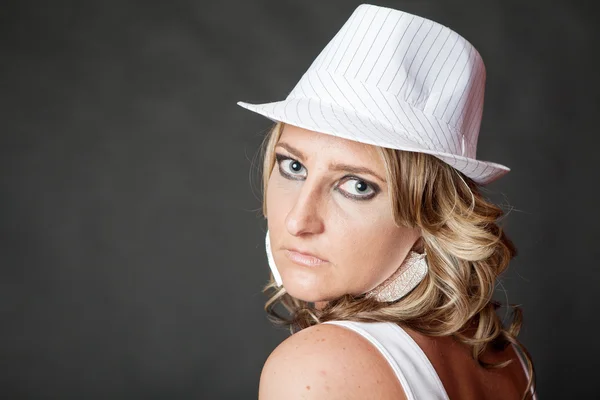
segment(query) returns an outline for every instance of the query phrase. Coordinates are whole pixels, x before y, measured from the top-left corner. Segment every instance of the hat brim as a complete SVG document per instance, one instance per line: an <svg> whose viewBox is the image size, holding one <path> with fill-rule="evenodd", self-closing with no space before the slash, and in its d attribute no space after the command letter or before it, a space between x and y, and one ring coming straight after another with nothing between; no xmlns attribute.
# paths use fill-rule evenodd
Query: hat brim
<svg viewBox="0 0 600 400"><path fill-rule="evenodd" d="M336 105L309 98L290 98L285 100L258 104L254 104L241 101L237 102L239 106L262 115L275 122L282 122L310 130L372 145L396 149L430 154L444 161L481 185L489 183L501 177L510 171L508 167L493 162L478 160L437 150L431 150L423 143L419 143L407 133L395 126L388 126L370 117Z"/></svg>

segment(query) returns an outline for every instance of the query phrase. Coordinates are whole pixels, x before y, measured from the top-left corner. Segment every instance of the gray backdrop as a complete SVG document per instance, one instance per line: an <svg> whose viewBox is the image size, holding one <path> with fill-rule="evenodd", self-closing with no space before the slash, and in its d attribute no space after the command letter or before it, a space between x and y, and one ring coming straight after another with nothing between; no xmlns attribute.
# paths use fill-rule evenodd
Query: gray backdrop
<svg viewBox="0 0 600 400"><path fill-rule="evenodd" d="M263 245L265 222L261 217L256 150L271 121L235 105L236 101L264 102L283 99L360 2L356 1L53 1L4 1L0 11L0 268L0 396L12 399L256 399L260 370L268 354L288 334L271 326L264 315L261 288L269 275ZM409 0L376 2L434 19L458 31L477 47L487 65L486 101L478 157L511 166L513 172L489 186L490 196L510 210L504 226L521 251L498 287L498 298L523 305L526 324L520 337L533 354L537 367L539 393L543 399L590 398L596 394L596 359L600 356L596 336L599 285L596 205L598 85L597 65L592 62L598 47L596 22L589 4L573 1Z"/></svg>

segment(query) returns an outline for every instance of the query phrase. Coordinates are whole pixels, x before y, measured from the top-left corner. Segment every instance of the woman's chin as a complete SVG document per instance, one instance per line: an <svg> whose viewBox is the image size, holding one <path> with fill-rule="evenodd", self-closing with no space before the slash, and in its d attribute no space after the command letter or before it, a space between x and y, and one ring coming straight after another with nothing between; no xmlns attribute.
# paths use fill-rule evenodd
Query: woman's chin
<svg viewBox="0 0 600 400"><path fill-rule="evenodd" d="M317 288L313 287L307 287L299 285L295 282L291 282L284 279L283 282L283 286L288 294L296 299L308 302L318 302L323 301L325 296Z"/></svg>
<svg viewBox="0 0 600 400"><path fill-rule="evenodd" d="M282 274L283 285L289 295L297 299L308 302L316 302L326 300L329 294L325 284L319 280L311 279L306 279L306 276L298 276L294 274Z"/></svg>
<svg viewBox="0 0 600 400"><path fill-rule="evenodd" d="M328 264L321 266L312 267L300 266L292 262L280 262L280 272L285 290L294 298L308 302L328 301L336 297L334 293L335 289L332 283L333 278Z"/></svg>

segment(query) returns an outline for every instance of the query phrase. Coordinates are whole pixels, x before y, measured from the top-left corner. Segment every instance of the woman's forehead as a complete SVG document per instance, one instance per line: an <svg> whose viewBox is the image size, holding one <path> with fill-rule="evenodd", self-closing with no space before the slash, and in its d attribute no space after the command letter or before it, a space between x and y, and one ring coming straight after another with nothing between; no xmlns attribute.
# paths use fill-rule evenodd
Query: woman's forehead
<svg viewBox="0 0 600 400"><path fill-rule="evenodd" d="M292 125L286 124L279 139L278 146L292 148L302 154L295 154L304 158L309 158L328 159L332 161L349 161L349 160L367 163L374 167L377 165L383 169L383 162L375 146L351 140L320 132L310 130Z"/></svg>

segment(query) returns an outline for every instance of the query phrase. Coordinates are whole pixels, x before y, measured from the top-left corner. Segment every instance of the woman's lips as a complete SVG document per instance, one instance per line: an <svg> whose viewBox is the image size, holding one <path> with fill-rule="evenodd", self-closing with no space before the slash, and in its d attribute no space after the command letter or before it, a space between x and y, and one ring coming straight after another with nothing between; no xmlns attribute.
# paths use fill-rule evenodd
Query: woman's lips
<svg viewBox="0 0 600 400"><path fill-rule="evenodd" d="M291 250L286 249L285 252L286 256L292 261L299 264L307 266L315 266L326 263L327 261L318 258L313 256L298 252Z"/></svg>

